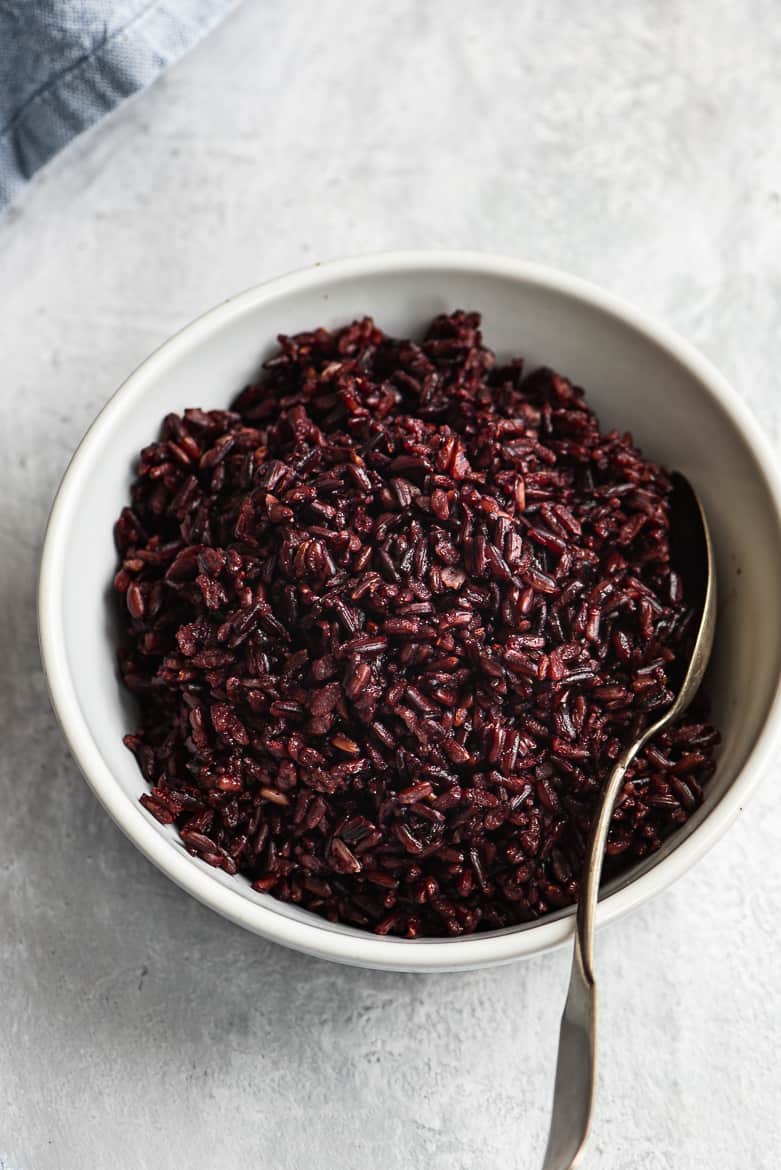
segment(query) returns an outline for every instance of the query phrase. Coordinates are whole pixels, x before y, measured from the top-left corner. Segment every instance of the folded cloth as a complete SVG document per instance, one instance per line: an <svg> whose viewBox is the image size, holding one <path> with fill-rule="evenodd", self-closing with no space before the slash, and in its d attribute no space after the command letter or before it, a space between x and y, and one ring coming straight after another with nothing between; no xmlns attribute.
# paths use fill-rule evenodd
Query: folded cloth
<svg viewBox="0 0 781 1170"><path fill-rule="evenodd" d="M0 0L0 212L39 168L72 139L128 97L153 81L169 64L178 59L238 3L234 0Z"/></svg>

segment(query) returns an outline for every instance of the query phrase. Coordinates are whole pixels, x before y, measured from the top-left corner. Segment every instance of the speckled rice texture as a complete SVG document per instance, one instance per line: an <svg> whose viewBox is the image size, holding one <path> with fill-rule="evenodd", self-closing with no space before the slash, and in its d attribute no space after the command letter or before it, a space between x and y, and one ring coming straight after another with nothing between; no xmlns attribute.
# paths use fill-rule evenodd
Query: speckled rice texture
<svg viewBox="0 0 781 1170"><path fill-rule="evenodd" d="M259 382L240 394L231 412L191 410L164 420L162 439L142 452L131 503L116 525L121 564L114 584L125 600L126 640L120 657L123 680L140 701L141 729L127 739L152 790L141 801L158 820L175 823L187 848L213 865L246 875L256 888L335 920L405 937L465 933L526 922L573 902L594 803L623 741L673 698L667 671L690 642L691 615L669 560L667 474L641 457L629 436L602 432L580 389L548 369L525 374L521 360L501 368L482 343L477 314L460 312L434 320L420 345L388 338L368 318L331 334L323 330L282 339ZM718 734L695 714L648 746L629 772L607 845L611 874L651 852L699 805Z"/></svg>

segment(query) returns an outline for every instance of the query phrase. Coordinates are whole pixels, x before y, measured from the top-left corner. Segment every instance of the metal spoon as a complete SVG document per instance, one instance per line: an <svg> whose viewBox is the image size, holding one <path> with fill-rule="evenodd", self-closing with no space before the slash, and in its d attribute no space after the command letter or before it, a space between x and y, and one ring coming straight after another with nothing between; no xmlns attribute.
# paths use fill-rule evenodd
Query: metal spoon
<svg viewBox="0 0 781 1170"><path fill-rule="evenodd" d="M593 1108L596 1074L597 990L593 965L593 938L597 901L605 847L614 808L628 768L646 743L681 716L698 692L711 653L716 615L716 579L711 540L704 509L687 479L678 473L674 474L670 514L671 561L683 579L685 597L699 610L699 624L692 653L675 698L669 709L623 750L604 787L586 855L577 910L574 952L569 988L561 1023L551 1125L542 1170L573 1170L581 1161L589 1133Z"/></svg>

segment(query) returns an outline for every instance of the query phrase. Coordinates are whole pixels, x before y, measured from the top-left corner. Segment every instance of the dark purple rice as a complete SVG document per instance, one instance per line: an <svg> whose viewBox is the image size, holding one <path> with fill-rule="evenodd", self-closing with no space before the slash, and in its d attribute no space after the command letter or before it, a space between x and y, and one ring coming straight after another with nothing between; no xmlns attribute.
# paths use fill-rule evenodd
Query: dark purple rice
<svg viewBox="0 0 781 1170"><path fill-rule="evenodd" d="M482 344L478 314L457 312L434 320L420 345L387 337L368 318L332 333L322 329L279 339L280 350L228 411L191 409L164 419L161 440L142 450L131 500L115 526L121 563L114 584L126 604L120 675L139 703L140 731L125 737L151 790L140 801L160 822L174 823L189 852L266 892L328 918L387 935L454 935L526 922L573 902L595 800L624 740L671 701L669 665L687 650L693 623L668 551L668 475L640 455L629 435L602 432L580 389L548 368L525 375L520 360L501 366ZM712 726L691 716L644 750L627 777L608 843L608 876L650 853L699 806L719 736Z"/></svg>

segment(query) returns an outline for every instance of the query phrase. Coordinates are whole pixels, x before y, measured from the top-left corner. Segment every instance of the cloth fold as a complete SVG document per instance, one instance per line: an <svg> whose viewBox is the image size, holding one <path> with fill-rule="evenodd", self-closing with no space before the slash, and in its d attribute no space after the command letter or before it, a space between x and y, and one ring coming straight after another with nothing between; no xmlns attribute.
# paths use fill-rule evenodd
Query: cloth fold
<svg viewBox="0 0 781 1170"><path fill-rule="evenodd" d="M70 141L127 98L152 82L166 67L178 59L235 7L239 0L0 0L0 211L11 202L36 171Z"/></svg>

